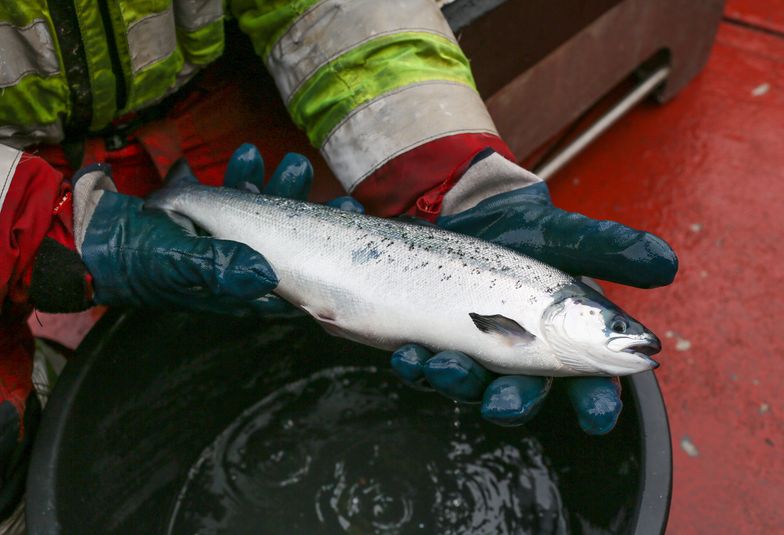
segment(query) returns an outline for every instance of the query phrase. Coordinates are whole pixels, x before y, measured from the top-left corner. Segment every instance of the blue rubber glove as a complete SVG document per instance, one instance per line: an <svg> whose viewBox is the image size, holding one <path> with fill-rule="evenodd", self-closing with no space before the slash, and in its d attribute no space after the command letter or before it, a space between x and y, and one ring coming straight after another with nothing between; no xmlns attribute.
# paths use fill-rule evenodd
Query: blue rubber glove
<svg viewBox="0 0 784 535"><path fill-rule="evenodd" d="M677 272L677 257L670 247L658 237L614 222L593 220L580 214L566 212L553 206L547 187L542 181L521 188L494 195L459 213L440 217L437 223L444 228L490 241L533 257L576 276L583 275L643 288L649 288L669 284ZM520 425L530 420L541 407L552 385L552 378L529 376L496 376L463 353L447 351L434 355L422 346L410 344L398 349L391 357L391 366L404 381L415 387L432 388L450 398L466 402L481 402L482 417L501 425ZM586 377L564 379L568 395L583 430L591 434L605 434L614 427L622 408L619 378Z"/></svg>
<svg viewBox="0 0 784 535"><path fill-rule="evenodd" d="M83 260L93 278L95 303L116 306L160 307L233 314L275 312L283 306L279 300L264 297L277 286L278 279L263 255L243 244L195 234L186 222L173 220L163 212L143 209L144 202L141 198L115 193L109 167L101 164L83 169L75 179L74 194L76 243ZM242 145L229 160L224 185L267 194L302 199L306 198L312 179L312 167L304 156L297 154L286 155L265 187L263 161L257 149L251 145Z"/></svg>

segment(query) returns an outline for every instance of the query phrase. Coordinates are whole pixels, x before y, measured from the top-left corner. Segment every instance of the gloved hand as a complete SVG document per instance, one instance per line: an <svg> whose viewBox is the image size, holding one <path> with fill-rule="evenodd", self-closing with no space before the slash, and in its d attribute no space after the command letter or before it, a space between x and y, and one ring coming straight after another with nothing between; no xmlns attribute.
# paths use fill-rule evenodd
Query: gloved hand
<svg viewBox="0 0 784 535"><path fill-rule="evenodd" d="M580 214L567 212L554 207L545 184L518 167L493 153L479 156L472 167L486 158L484 173L509 174L508 182L523 186L504 193L496 193L470 208L440 217L436 223L444 228L494 242L542 261L576 276L588 276L643 288L650 288L670 284L677 271L677 257L667 243L655 236L614 222L593 220ZM463 353L447 351L433 355L423 347L411 343L398 349L391 357L392 367L404 381L414 386L430 387L457 401L480 402L483 418L502 425L520 425L530 420L540 408L552 385L552 378L529 376L496 376ZM613 428L622 408L619 378L586 377L565 379L567 392L583 430L591 434L605 434Z"/></svg>
<svg viewBox="0 0 784 535"><path fill-rule="evenodd" d="M95 303L118 306L165 307L234 314L277 311L283 306L279 300L264 297L277 286L278 279L263 255L243 244L195 234L184 221L175 221L163 212L143 209L143 199L116 193L111 181L109 168L100 164L83 170L74 185L75 233L77 248L93 279ZM287 154L265 186L263 161L257 149L251 145L242 145L229 161L225 177L225 186L299 199L306 198L312 179L312 167L304 155Z"/></svg>

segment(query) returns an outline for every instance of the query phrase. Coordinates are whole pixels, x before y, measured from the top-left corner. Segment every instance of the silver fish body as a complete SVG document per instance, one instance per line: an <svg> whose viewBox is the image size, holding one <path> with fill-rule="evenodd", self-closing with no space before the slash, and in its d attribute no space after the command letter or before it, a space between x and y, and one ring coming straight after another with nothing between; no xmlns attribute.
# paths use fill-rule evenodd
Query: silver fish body
<svg viewBox="0 0 784 535"><path fill-rule="evenodd" d="M660 348L657 337L600 295L565 273L529 257L482 240L434 227L346 212L326 206L221 188L189 185L162 190L145 205L183 215L217 238L239 241L264 254L280 280L274 293L311 314L331 333L382 349L393 349L405 343L419 343L434 351L455 350L465 352L495 372L509 374L552 375L623 375L649 369L658 365L648 357Z"/></svg>

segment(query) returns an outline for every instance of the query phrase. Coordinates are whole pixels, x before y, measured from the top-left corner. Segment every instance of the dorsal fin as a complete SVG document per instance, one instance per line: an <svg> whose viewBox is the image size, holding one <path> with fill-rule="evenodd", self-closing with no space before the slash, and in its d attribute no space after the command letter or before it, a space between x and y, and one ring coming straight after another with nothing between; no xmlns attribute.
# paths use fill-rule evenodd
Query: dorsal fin
<svg viewBox="0 0 784 535"><path fill-rule="evenodd" d="M180 158L172 164L168 171L164 180L164 187L178 187L180 186L199 183L195 176L193 171L190 167L185 158Z"/></svg>
<svg viewBox="0 0 784 535"><path fill-rule="evenodd" d="M199 183L185 158L180 158L170 167L164 179L164 186L147 197L144 206L145 209L156 209L164 211L168 217L184 228L191 234L196 235L198 231L194 223L187 217L173 210L169 204L169 198L176 194L176 189L184 186L193 185L198 185Z"/></svg>

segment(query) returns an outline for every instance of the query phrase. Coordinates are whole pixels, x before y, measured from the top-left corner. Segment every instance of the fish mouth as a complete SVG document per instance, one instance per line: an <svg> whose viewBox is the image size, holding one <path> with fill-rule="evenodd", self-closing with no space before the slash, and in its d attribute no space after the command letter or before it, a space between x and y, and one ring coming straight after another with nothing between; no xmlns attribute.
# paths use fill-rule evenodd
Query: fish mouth
<svg viewBox="0 0 784 535"><path fill-rule="evenodd" d="M621 351L632 354L641 358L649 363L654 370L661 365L656 361L650 357L661 351L661 342L656 338L638 341L628 346Z"/></svg>

